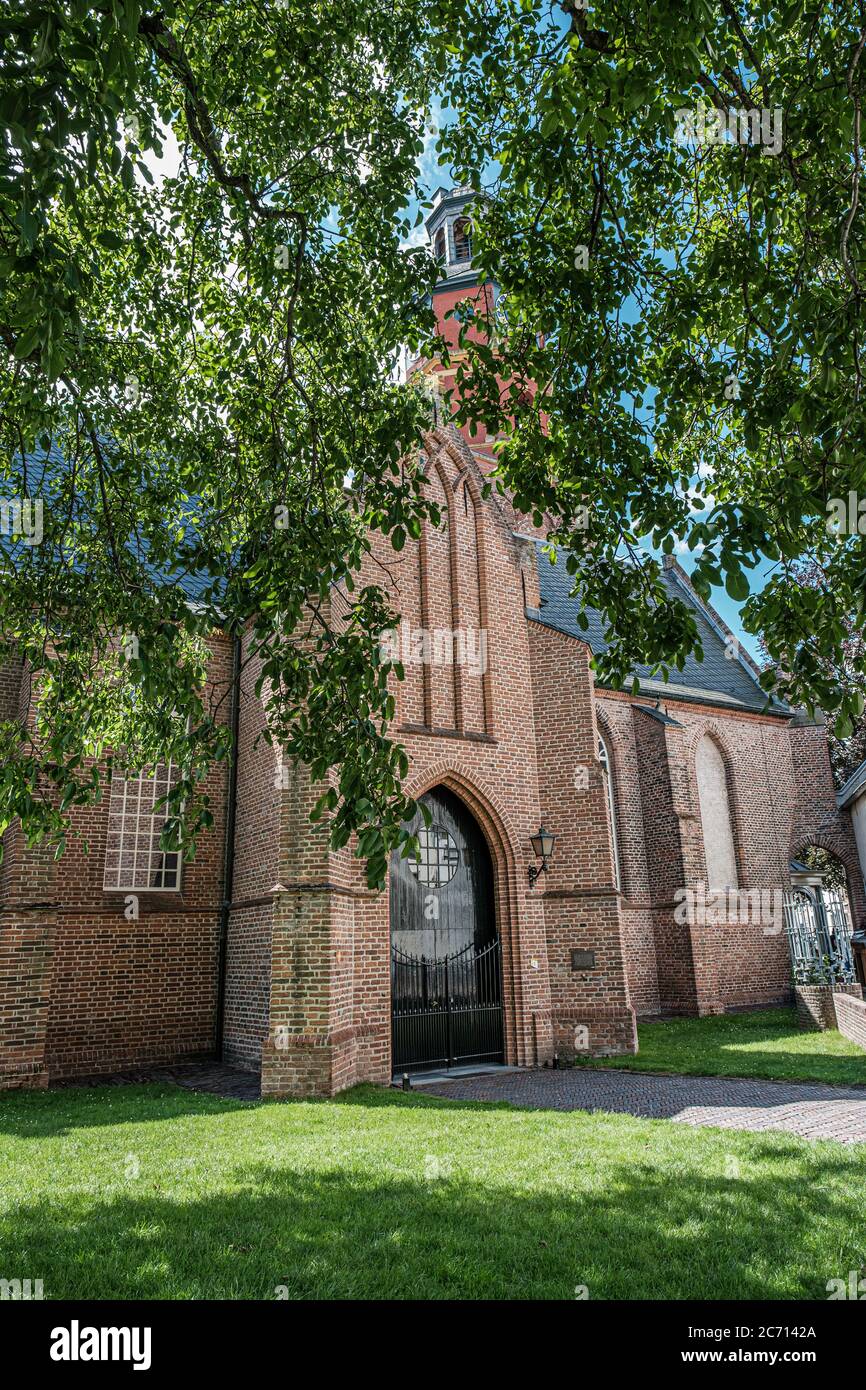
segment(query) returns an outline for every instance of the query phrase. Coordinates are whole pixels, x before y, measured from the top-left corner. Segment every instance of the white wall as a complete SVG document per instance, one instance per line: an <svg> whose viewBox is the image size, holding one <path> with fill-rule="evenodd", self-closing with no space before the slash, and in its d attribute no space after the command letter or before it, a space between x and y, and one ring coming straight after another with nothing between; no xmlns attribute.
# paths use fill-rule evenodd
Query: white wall
<svg viewBox="0 0 866 1390"><path fill-rule="evenodd" d="M848 805L851 814L862 874L866 883L866 786L865 785L858 797Z"/></svg>

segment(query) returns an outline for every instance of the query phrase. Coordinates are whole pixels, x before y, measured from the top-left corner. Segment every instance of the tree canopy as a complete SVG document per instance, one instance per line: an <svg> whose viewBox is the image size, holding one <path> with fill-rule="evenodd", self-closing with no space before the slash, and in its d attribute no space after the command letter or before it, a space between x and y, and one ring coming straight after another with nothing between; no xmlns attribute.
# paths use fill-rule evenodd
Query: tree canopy
<svg viewBox="0 0 866 1390"><path fill-rule="evenodd" d="M604 669L624 679L634 658L671 663L694 638L688 613L664 601L651 566L620 564L619 555L647 538L668 553L681 541L698 557L691 580L705 598L719 584L744 605L744 627L763 635L774 666L765 680L782 698L838 713L843 732L863 708L864 662L845 659L850 620L862 625L866 570L866 452L864 448L862 104L866 10L850 3L760 5L724 3L545 5L519 0L467 8L455 0L443 25L457 35L448 91L461 119L444 133L443 146L463 179L482 187L491 158L498 164L476 230L477 255L503 294L496 350L470 344L464 412L483 411L491 428L516 415L501 455L502 475L522 505L552 513L582 594L608 613L620 638ZM801 585L798 563L819 558L828 583ZM528 379L539 384L533 409L521 393ZM514 381L505 399L496 381L504 375Z"/></svg>
<svg viewBox="0 0 866 1390"><path fill-rule="evenodd" d="M454 417L503 431L498 480L523 511L547 518L585 602L602 610L617 636L599 672L620 682L636 663L673 667L700 641L689 610L665 596L654 555L689 546L699 593L723 584L769 652L768 692L837 714L842 735L862 711L866 655L849 637L863 622L866 453L864 449L862 103L866 17L863 5L541 0L377 0L353 8L317 0L9 2L0 21L0 410L7 498L42 499L41 538L5 535L0 615L5 651L29 661L38 701L37 737L12 720L0 724L0 823L19 815L28 835L63 842L71 807L98 796L106 748L135 766L170 754L181 769L167 832L187 845L211 818L201 776L229 747L219 711L203 697L204 639L215 623L252 630L273 738L321 780L335 845L356 831L371 883L380 882L410 806L400 788L406 756L388 732L394 709L378 636L392 622L383 586L353 583L375 531L400 548L432 511L410 462L425 427L424 403L394 370L403 347L437 351L428 299L436 266L412 238L414 205L424 203L418 163L432 111L446 103L438 144L443 166L482 195L473 214L474 256L499 289L487 343L467 336ZM159 171L165 141L179 147L178 169ZM801 584L802 565L817 565L822 583ZM338 623L328 617L335 591L345 595Z"/></svg>

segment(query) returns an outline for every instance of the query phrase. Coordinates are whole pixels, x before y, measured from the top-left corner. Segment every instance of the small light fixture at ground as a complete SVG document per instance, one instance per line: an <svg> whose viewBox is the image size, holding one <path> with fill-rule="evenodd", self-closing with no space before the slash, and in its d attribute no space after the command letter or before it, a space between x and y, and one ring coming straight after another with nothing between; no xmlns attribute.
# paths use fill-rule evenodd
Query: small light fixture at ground
<svg viewBox="0 0 866 1390"><path fill-rule="evenodd" d="M556 836L546 831L542 824L537 833L529 838L536 858L541 863L529 867L529 882L532 887L541 874L548 871L549 861L552 857Z"/></svg>

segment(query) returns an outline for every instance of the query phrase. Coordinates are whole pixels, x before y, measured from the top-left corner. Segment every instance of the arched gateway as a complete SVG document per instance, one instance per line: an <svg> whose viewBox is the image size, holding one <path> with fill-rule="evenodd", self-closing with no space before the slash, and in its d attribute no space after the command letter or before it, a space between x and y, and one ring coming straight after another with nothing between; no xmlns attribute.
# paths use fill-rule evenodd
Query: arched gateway
<svg viewBox="0 0 866 1390"><path fill-rule="evenodd" d="M394 1072L416 1071L503 1060L502 959L495 918L492 863L484 835L468 808L448 788L436 787L419 798L433 815L430 827L426 827L420 810L410 825L419 838L419 858L392 855L390 889L392 1018L392 1059Z"/></svg>

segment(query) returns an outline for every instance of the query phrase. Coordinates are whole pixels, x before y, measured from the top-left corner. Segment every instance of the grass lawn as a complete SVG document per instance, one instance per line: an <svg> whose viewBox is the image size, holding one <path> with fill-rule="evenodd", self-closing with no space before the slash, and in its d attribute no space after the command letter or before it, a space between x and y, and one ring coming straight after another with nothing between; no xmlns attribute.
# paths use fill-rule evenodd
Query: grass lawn
<svg viewBox="0 0 866 1390"><path fill-rule="evenodd" d="M866 1052L835 1031L808 1033L797 1030L795 1010L784 1008L751 1013L716 1016L701 1019L689 1018L638 1024L639 1050L637 1055L604 1059L588 1058L581 1064L660 1072L818 1081L843 1085L866 1084Z"/></svg>
<svg viewBox="0 0 866 1390"><path fill-rule="evenodd" d="M571 1299L582 1284L593 1299L778 1298L826 1299L827 1280L866 1270L866 1146L807 1142L783 1135L693 1129L673 1122L463 1104L363 1086L332 1102L252 1103L225 1101L162 1085L5 1094L0 1101L0 1278L42 1278L46 1298L274 1298L282 1285L290 1298Z"/></svg>

